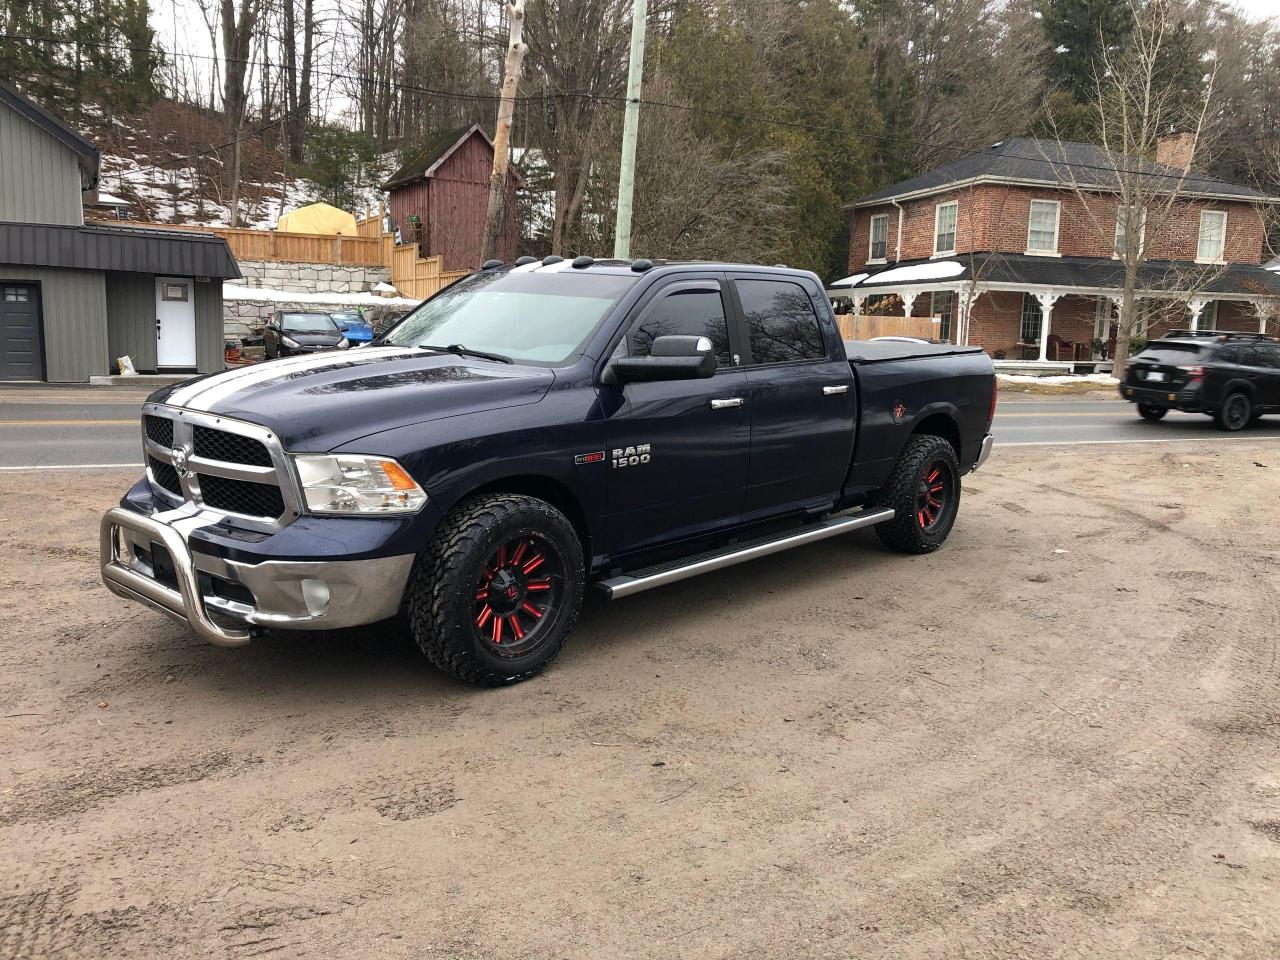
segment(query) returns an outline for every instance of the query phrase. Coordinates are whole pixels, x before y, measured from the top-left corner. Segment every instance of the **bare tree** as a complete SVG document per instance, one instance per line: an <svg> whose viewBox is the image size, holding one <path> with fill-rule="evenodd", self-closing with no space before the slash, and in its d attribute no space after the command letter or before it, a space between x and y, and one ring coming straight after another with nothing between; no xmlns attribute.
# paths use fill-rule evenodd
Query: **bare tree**
<svg viewBox="0 0 1280 960"><path fill-rule="evenodd" d="M499 246L499 238L511 212L507 207L507 186L511 136L517 91L526 47L522 40L525 11L525 0L514 0L509 4L510 34L494 140L494 156L488 194L487 212L482 245L482 259L492 259Z"/></svg>
<svg viewBox="0 0 1280 960"><path fill-rule="evenodd" d="M1151 259L1146 238L1160 236L1185 203L1186 194L1195 188L1196 176L1190 172L1201 150L1214 96L1216 65L1209 70L1200 97L1188 103L1184 90L1166 79L1168 50L1177 27L1168 4L1161 0L1139 7L1135 0L1128 0L1136 22L1128 46L1116 53L1105 47L1094 78L1097 139L1107 160L1088 169L1068 162L1068 151L1059 135L1042 154L1061 181L1071 187L1096 235L1109 244L1115 238L1115 253L1124 272L1112 374L1121 378L1129 357L1130 342L1141 321L1136 295L1142 266ZM1160 281L1167 290L1182 291L1188 301L1220 270L1214 264L1172 271ZM1181 160L1178 169L1151 163L1162 138L1174 132L1181 134Z"/></svg>
<svg viewBox="0 0 1280 960"><path fill-rule="evenodd" d="M223 103L225 123L232 160L224 169L224 176L230 188L230 227L238 226L241 167L241 132L248 103L247 80L251 58L253 40L260 10L260 0L239 0L238 13L235 0L221 0L221 27L224 62Z"/></svg>
<svg viewBox="0 0 1280 960"><path fill-rule="evenodd" d="M284 110L283 131L289 159L295 163L302 162L306 122L311 112L312 61L314 52L316 29L313 0L301 0L301 53L299 57L299 39L297 17L295 9L298 0L281 0L281 42L283 53L283 74Z"/></svg>

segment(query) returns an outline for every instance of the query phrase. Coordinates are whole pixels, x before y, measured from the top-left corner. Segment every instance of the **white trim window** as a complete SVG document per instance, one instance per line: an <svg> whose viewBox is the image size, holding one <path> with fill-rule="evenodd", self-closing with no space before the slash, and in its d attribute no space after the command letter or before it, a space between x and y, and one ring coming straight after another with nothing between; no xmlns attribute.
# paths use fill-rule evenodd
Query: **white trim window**
<svg viewBox="0 0 1280 960"><path fill-rule="evenodd" d="M1113 257L1121 259L1125 256L1125 240L1126 224L1125 211L1123 207L1118 207L1116 216L1115 239ZM1142 258L1145 245L1145 233L1147 222L1147 211L1144 206L1139 221L1140 230L1139 234L1138 247L1136 252L1138 260Z"/></svg>
<svg viewBox="0 0 1280 960"><path fill-rule="evenodd" d="M956 254L958 201L952 201L935 205L935 229L934 256L951 255Z"/></svg>
<svg viewBox="0 0 1280 960"><path fill-rule="evenodd" d="M1200 216L1198 243L1196 260L1202 263L1223 263L1227 215L1225 211L1202 210Z"/></svg>
<svg viewBox="0 0 1280 960"><path fill-rule="evenodd" d="M1039 299L1034 294L1024 291L1021 309L1019 339L1020 344L1038 344L1040 337L1041 326L1043 319L1043 310Z"/></svg>
<svg viewBox="0 0 1280 960"><path fill-rule="evenodd" d="M888 214L879 214L870 217L868 263L884 263L887 259L888 231L889 221Z"/></svg>
<svg viewBox="0 0 1280 960"><path fill-rule="evenodd" d="M1197 322L1197 329L1200 331L1214 331L1218 330L1218 300L1210 300L1203 308Z"/></svg>
<svg viewBox="0 0 1280 960"><path fill-rule="evenodd" d="M954 291L946 291L933 291L930 295L930 315L939 319L939 324L937 332L937 339L943 342L950 342L952 329Z"/></svg>
<svg viewBox="0 0 1280 960"><path fill-rule="evenodd" d="M1061 203L1057 201L1036 199L1030 202L1028 233L1026 254L1056 254L1058 250L1058 238Z"/></svg>

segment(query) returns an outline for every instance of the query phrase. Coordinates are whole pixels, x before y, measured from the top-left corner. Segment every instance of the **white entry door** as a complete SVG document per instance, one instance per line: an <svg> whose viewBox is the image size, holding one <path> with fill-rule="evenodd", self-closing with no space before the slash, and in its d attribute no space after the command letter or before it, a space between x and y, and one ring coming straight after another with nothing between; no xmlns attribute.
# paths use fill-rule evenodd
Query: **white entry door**
<svg viewBox="0 0 1280 960"><path fill-rule="evenodd" d="M171 278L157 277L156 282L157 351L157 366L161 368L195 368L197 364L193 281L187 278Z"/></svg>

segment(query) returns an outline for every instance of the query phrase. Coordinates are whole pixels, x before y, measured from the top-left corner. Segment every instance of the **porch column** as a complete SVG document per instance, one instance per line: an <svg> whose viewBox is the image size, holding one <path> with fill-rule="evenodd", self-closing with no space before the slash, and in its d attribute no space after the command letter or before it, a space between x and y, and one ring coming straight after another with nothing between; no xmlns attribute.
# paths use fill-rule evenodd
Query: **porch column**
<svg viewBox="0 0 1280 960"><path fill-rule="evenodd" d="M967 338L968 305L964 293L963 287L957 286L954 291L953 309L954 341L956 345L965 345Z"/></svg>
<svg viewBox="0 0 1280 960"><path fill-rule="evenodd" d="M1193 333L1197 332L1199 320L1203 311L1208 304L1210 300L1200 297L1193 297L1188 302L1188 308L1190 312L1190 329Z"/></svg>
<svg viewBox="0 0 1280 960"><path fill-rule="evenodd" d="M1036 293L1034 295L1040 303L1042 315L1039 350L1039 362L1047 362L1047 348L1051 322L1052 308L1061 295L1050 292Z"/></svg>
<svg viewBox="0 0 1280 960"><path fill-rule="evenodd" d="M866 299L866 295L854 294L851 298L854 316L858 316L863 314Z"/></svg>
<svg viewBox="0 0 1280 960"><path fill-rule="evenodd" d="M919 291L901 291L899 295L902 301L904 318L910 318L914 302L919 294Z"/></svg>

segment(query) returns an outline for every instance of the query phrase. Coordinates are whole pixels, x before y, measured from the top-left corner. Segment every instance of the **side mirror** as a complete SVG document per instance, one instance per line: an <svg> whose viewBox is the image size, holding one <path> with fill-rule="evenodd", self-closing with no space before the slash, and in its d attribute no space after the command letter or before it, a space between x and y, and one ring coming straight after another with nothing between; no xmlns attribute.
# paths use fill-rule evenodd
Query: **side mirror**
<svg viewBox="0 0 1280 960"><path fill-rule="evenodd" d="M605 370L604 383L650 382L712 378L717 368L714 346L709 338L685 335L670 335L656 338L653 342L649 356L635 357L627 356L615 358Z"/></svg>

